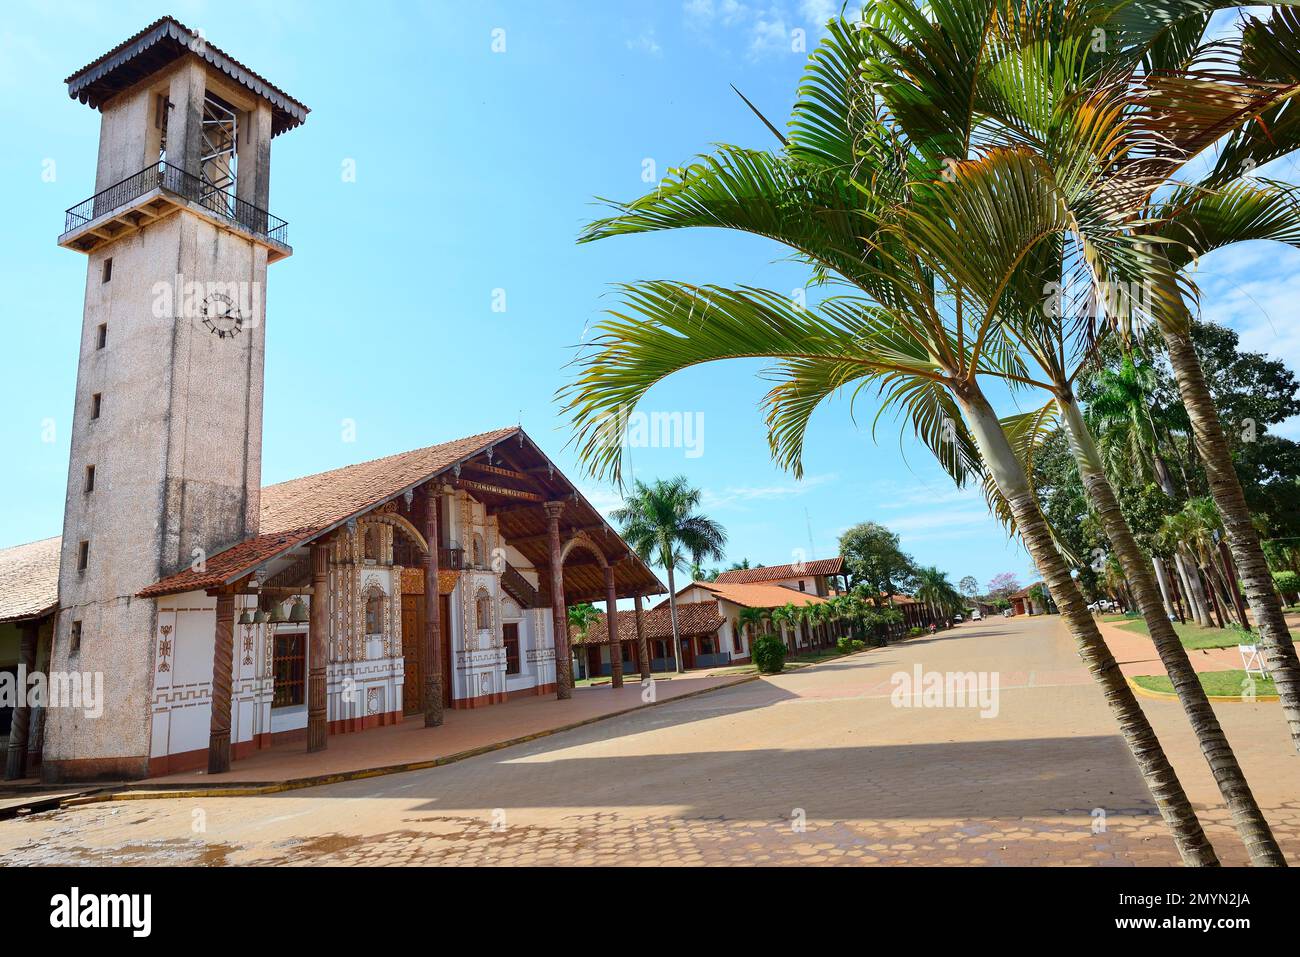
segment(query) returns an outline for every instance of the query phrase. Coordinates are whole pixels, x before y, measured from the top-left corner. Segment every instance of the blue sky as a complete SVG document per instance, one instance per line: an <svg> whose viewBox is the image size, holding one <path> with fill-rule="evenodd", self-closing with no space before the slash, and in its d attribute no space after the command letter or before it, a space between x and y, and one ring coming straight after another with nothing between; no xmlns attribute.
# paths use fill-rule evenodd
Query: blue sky
<svg viewBox="0 0 1300 957"><path fill-rule="evenodd" d="M777 122L784 121L803 62L794 30L805 30L810 48L830 4L824 0L498 3L176 2L170 4L16 1L0 15L0 112L7 148L0 152L0 276L7 298L0 439L8 453L0 477L0 545L59 533L86 262L55 245L64 210L92 193L99 115L67 97L62 78L169 11L312 108L308 123L274 140L270 211L288 220L295 256L269 270L264 458L266 484L519 421L601 508L618 504L616 492L581 476L553 400L577 343L611 303L610 283L646 278L761 285L788 292L807 278L771 242L713 231L633 237L578 248L573 239L597 210L593 196L633 198L667 170L720 142L766 147L770 136L729 89L733 83ZM765 389L752 363L691 370L654 389L646 408L703 415L702 454L688 458L685 449L635 449L631 459L637 478L685 473L704 490L706 510L730 532L728 559L778 564L801 554L831 555L841 530L863 519L887 523L919 561L985 582L1003 570L1031 578L1030 560L988 516L979 492L957 492L926 453L885 420L872 440L872 404L831 403L813 421L802 483L770 463L758 403ZM1300 333L1284 324L1300 294L1293 251L1247 249L1206 259L1207 312L1241 329L1247 345L1300 362ZM344 441L344 421L355 421L355 441ZM346 163L356 164L354 183L340 175Z"/></svg>

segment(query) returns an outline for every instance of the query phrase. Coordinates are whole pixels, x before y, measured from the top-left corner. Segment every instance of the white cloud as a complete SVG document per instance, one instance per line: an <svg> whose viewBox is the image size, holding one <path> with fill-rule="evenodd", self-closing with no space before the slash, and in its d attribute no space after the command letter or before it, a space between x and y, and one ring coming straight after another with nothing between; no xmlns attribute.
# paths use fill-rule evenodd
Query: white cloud
<svg viewBox="0 0 1300 957"><path fill-rule="evenodd" d="M607 518L611 512L623 506L624 502L623 497L612 489L601 487L579 487L578 490L601 515Z"/></svg>
<svg viewBox="0 0 1300 957"><path fill-rule="evenodd" d="M774 54L793 53L803 56L822 34L826 21L839 14L840 4L833 0L774 0L768 3L749 4L734 0L684 0L683 11L687 26L698 32L711 34L732 31L739 33L746 57L755 60ZM805 44L795 44L796 30L804 31Z"/></svg>
<svg viewBox="0 0 1300 957"><path fill-rule="evenodd" d="M704 511L732 507L743 507L751 503L781 499L800 496L819 486L832 482L838 478L836 473L808 476L802 481L781 483L764 486L731 486L721 490L704 489L701 506Z"/></svg>
<svg viewBox="0 0 1300 957"><path fill-rule="evenodd" d="M656 38L655 29L651 27L644 31L636 37L626 41L626 45L629 50L646 53L653 56L661 55L662 49Z"/></svg>
<svg viewBox="0 0 1300 957"><path fill-rule="evenodd" d="M1240 346L1243 350L1264 353L1282 361L1293 371L1300 372L1300 327L1292 319L1300 294L1300 253L1275 243L1252 242L1220 250L1206 257L1194 277L1201 289L1202 318L1234 329L1240 335ZM1274 431L1287 437L1300 439L1300 419L1293 419L1274 427Z"/></svg>

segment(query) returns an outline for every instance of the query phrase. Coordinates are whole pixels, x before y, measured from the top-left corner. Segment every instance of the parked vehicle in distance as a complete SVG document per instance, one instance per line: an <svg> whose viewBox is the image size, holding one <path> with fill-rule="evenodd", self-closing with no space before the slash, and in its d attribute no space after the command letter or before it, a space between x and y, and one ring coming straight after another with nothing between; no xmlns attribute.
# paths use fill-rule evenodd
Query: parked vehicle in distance
<svg viewBox="0 0 1300 957"><path fill-rule="evenodd" d="M978 609L974 609L971 614L971 621L979 621L983 620L982 612Z"/></svg>
<svg viewBox="0 0 1300 957"><path fill-rule="evenodd" d="M954 624L963 622L963 616L960 614L955 614L952 620Z"/></svg>

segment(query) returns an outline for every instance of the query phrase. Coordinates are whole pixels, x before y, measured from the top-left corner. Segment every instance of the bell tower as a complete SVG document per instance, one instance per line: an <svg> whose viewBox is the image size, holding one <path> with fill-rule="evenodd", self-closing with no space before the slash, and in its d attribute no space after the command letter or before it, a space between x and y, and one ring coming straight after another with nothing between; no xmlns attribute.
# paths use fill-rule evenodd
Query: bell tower
<svg viewBox="0 0 1300 957"><path fill-rule="evenodd" d="M93 718L80 709L48 709L44 761L47 780L142 777L149 766L156 619L156 601L134 597L143 587L258 533L266 266L291 255L286 223L269 212L271 139L305 122L309 109L177 21L165 16L68 78L69 95L102 113L94 195L68 210L58 245L87 255L87 272L62 543L58 620L51 670L103 675L103 714Z"/></svg>

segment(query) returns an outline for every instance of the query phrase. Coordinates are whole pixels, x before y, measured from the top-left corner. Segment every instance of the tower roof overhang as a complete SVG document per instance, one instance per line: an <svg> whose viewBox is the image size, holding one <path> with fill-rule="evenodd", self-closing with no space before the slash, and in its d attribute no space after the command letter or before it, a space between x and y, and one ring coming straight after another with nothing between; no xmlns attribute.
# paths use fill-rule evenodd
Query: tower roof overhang
<svg viewBox="0 0 1300 957"><path fill-rule="evenodd" d="M272 136L305 123L309 108L250 69L174 18L166 15L65 79L70 97L98 109L118 94L186 56L196 56L270 104L272 111Z"/></svg>

